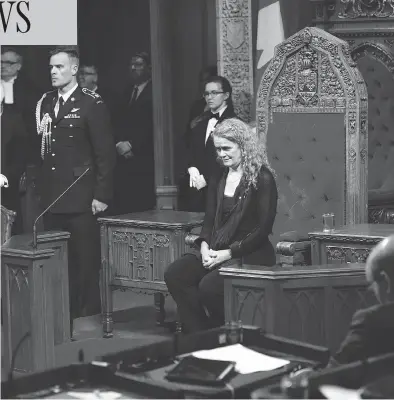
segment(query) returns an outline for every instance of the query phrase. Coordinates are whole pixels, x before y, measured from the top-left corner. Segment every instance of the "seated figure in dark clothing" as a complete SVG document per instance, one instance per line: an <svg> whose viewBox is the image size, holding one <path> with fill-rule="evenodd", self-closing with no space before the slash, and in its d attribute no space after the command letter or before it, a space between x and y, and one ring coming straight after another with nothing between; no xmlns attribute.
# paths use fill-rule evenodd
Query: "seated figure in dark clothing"
<svg viewBox="0 0 394 400"><path fill-rule="evenodd" d="M366 262L366 278L377 299L380 304L369 308L360 310L355 313L353 317L349 332L340 347L338 351L332 358L329 365L334 366L338 364L344 364L387 353L394 352L394 234L380 242L371 252Z"/></svg>
<svg viewBox="0 0 394 400"><path fill-rule="evenodd" d="M260 144L257 136L247 124L235 118L229 118L219 123L212 134L218 158L221 166L209 180L205 218L200 236L196 241L196 245L199 249L193 254L187 254L174 262L167 267L164 278L168 288L177 305L184 331L190 333L222 325L224 321L224 296L223 279L219 274L219 267L228 264L238 263L242 260L251 264L251 260L267 267L275 264L275 253L268 237L272 230L277 208L277 189L274 177L267 160L265 151Z"/></svg>

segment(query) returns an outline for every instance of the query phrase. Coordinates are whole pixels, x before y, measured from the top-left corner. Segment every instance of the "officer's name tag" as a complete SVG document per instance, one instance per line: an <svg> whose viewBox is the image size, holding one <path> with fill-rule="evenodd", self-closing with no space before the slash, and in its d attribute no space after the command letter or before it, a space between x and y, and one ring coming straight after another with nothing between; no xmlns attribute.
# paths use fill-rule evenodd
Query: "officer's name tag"
<svg viewBox="0 0 394 400"><path fill-rule="evenodd" d="M71 113L67 115L63 118L79 119L80 117L81 119L80 115L75 114L71 114Z"/></svg>

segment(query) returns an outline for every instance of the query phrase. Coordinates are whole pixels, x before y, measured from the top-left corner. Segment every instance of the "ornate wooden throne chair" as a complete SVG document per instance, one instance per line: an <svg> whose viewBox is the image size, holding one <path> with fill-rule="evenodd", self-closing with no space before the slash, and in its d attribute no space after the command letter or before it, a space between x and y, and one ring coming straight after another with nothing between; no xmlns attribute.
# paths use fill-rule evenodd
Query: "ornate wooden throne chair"
<svg viewBox="0 0 394 400"><path fill-rule="evenodd" d="M316 6L316 26L325 30L349 43L352 58L356 61L359 69L367 85L368 97L368 194L369 223L394 223L394 2L385 0L312 0Z"/></svg>
<svg viewBox="0 0 394 400"><path fill-rule="evenodd" d="M265 71L259 86L257 102L257 123L259 135L265 143L269 161L276 174L279 196L278 206L272 241L276 244L279 264L310 264L310 244L307 233L322 228L322 213L335 213L336 225L363 223L367 218L367 91L361 75L350 56L348 43L318 28L305 28L277 46L273 58Z"/></svg>

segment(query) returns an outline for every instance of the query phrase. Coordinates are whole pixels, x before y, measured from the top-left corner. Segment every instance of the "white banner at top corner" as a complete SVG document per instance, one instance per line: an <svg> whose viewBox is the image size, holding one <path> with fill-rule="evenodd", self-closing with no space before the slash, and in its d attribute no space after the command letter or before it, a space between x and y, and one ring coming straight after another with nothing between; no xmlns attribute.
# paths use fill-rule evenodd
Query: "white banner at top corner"
<svg viewBox="0 0 394 400"><path fill-rule="evenodd" d="M16 1L0 1L0 27L0 45L77 45L77 6L78 0L16 0Z"/></svg>

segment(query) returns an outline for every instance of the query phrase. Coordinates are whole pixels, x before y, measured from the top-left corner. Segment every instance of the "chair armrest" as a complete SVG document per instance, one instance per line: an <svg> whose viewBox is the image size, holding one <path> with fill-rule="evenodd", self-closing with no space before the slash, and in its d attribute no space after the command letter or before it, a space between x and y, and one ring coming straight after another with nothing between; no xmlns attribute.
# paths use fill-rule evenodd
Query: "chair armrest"
<svg viewBox="0 0 394 400"><path fill-rule="evenodd" d="M308 236L300 233L296 231L289 231L291 232L286 232L280 235L281 241L277 243L276 248L276 252L279 256L279 263L284 266L311 265L311 242Z"/></svg>
<svg viewBox="0 0 394 400"><path fill-rule="evenodd" d="M196 239L200 236L200 233L202 228L200 227L195 227L186 235L185 239L185 243L187 246L194 247L194 243Z"/></svg>
<svg viewBox="0 0 394 400"><path fill-rule="evenodd" d="M394 224L394 205L388 206L374 206L369 205L368 210L368 219L369 223L373 223L373 224L377 223L386 224Z"/></svg>

